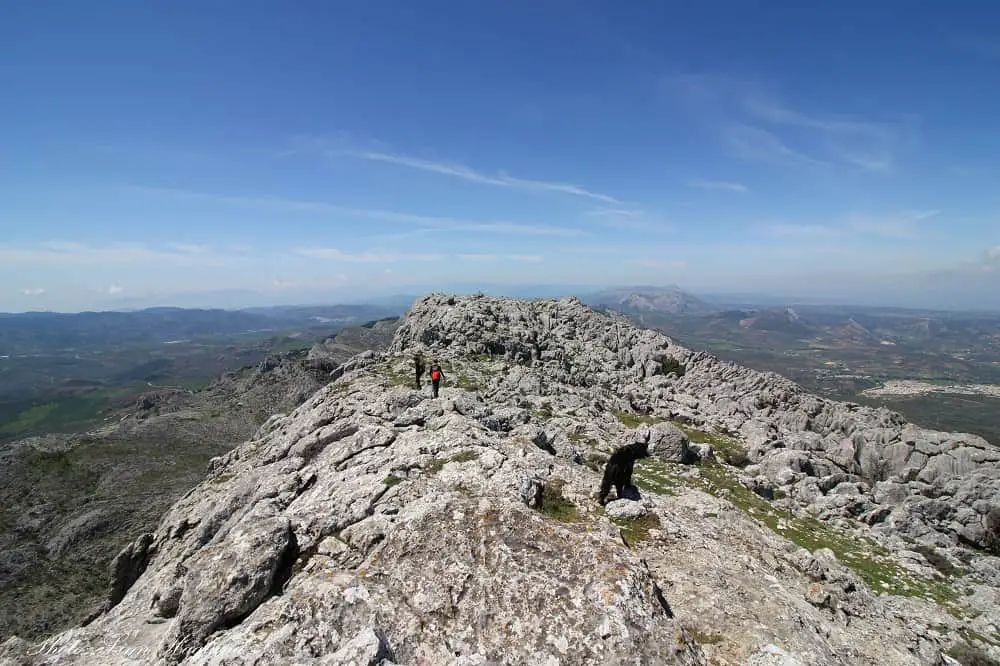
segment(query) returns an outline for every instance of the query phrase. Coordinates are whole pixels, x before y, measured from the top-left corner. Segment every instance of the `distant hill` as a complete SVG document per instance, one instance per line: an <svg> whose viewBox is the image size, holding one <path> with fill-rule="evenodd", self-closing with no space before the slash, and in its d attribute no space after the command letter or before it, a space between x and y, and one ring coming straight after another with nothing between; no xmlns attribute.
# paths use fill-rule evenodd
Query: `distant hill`
<svg viewBox="0 0 1000 666"><path fill-rule="evenodd" d="M629 315L656 314L688 315L707 314L716 311L716 307L674 286L663 287L635 286L613 288L580 297L583 302L595 308L614 310Z"/></svg>
<svg viewBox="0 0 1000 666"><path fill-rule="evenodd" d="M0 313L0 355L51 353L56 350L75 349L96 346L106 348L124 344L151 343L280 329L299 328L307 330L328 331L330 322L348 325L401 314L405 306L333 305L329 306L285 306L242 310L170 308L160 307L128 312L34 313Z"/></svg>
<svg viewBox="0 0 1000 666"><path fill-rule="evenodd" d="M792 308L776 308L749 313L739 321L739 326L743 328L781 333L795 336L810 337L817 334L816 327L807 322Z"/></svg>

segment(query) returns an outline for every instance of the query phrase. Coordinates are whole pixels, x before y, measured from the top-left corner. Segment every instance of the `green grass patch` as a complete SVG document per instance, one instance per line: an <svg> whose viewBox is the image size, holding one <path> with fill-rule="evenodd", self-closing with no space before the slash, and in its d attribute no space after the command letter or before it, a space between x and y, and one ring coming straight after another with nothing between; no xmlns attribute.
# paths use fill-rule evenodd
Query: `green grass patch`
<svg viewBox="0 0 1000 666"><path fill-rule="evenodd" d="M77 492L90 493L98 483L101 473L94 469L86 458L86 451L66 450L48 451L38 450L30 453L24 460L24 475L22 479L41 491L59 492L61 488L66 496Z"/></svg>
<svg viewBox="0 0 1000 666"><path fill-rule="evenodd" d="M82 429L97 421L102 411L111 405L112 391L97 389L56 397L43 403L26 408L16 413L0 426L0 437L22 437L30 435L51 432L64 432Z"/></svg>
<svg viewBox="0 0 1000 666"><path fill-rule="evenodd" d="M402 482L404 478L391 474L383 479L383 483L385 486L390 488Z"/></svg>
<svg viewBox="0 0 1000 666"><path fill-rule="evenodd" d="M701 631L700 629L688 627L688 633L700 644L716 644L721 643L724 639L723 635L710 632Z"/></svg>
<svg viewBox="0 0 1000 666"><path fill-rule="evenodd" d="M49 416L59 406L54 402L34 406L19 413L14 421L8 423L0 427L0 433L7 434L17 434L26 431L28 431L44 422Z"/></svg>
<svg viewBox="0 0 1000 666"><path fill-rule="evenodd" d="M179 379L173 382L172 385L178 388L197 392L206 388L212 384L214 380L213 378L201 378L196 377L192 378L185 378Z"/></svg>
<svg viewBox="0 0 1000 666"><path fill-rule="evenodd" d="M714 462L703 463L698 466L701 475L697 478L683 475L681 465L646 459L637 462L633 478L641 489L660 494L675 494L680 487L694 488L724 499L770 529L811 552L821 548L830 548L840 562L852 570L877 593L882 592L898 596L921 597L940 603L950 612L957 615L961 613L956 603L959 596L948 581L930 580L908 571L893 560L889 551L867 538L838 529L820 520L800 517L776 506L740 484L732 470Z"/></svg>
<svg viewBox="0 0 1000 666"><path fill-rule="evenodd" d="M662 495L676 495L680 489L685 486L686 480L680 473L684 468L679 465L675 466L648 458L637 460L633 472L633 481L640 490Z"/></svg>
<svg viewBox="0 0 1000 666"><path fill-rule="evenodd" d="M958 632L965 640L971 643L973 641L990 645L995 647L1000 646L1000 635L986 636L972 629L966 628L961 628ZM994 664L996 662L990 662Z"/></svg>
<svg viewBox="0 0 1000 666"><path fill-rule="evenodd" d="M964 666L996 666L996 662L983 650L966 642L959 642L945 653Z"/></svg>
<svg viewBox="0 0 1000 666"><path fill-rule="evenodd" d="M592 453L588 454L584 462L585 465L592 470L599 473L603 473L603 468L610 456L595 452Z"/></svg>
<svg viewBox="0 0 1000 666"><path fill-rule="evenodd" d="M302 351L308 351L312 346L313 342L310 338L292 337L284 337L275 343L269 351L272 354L279 354Z"/></svg>
<svg viewBox="0 0 1000 666"><path fill-rule="evenodd" d="M708 444L712 446L717 458L728 464L741 468L747 466L750 462L746 449L736 440L729 437L700 430L678 422L673 422L687 434L690 442Z"/></svg>
<svg viewBox="0 0 1000 666"><path fill-rule="evenodd" d="M636 413L615 411L614 414L622 424L629 428L635 428L644 424L651 424L665 422L667 419L651 415L635 414Z"/></svg>
<svg viewBox="0 0 1000 666"><path fill-rule="evenodd" d="M622 536L630 547L639 542L648 540L650 530L659 528L661 523L657 515L653 513L648 513L645 515L635 519L621 518L613 518L612 522L620 528Z"/></svg>
<svg viewBox="0 0 1000 666"><path fill-rule="evenodd" d="M479 452L469 450L460 452L447 458L435 459L425 468L428 473L433 474L437 473L447 464L451 462L456 462L461 463L478 459Z"/></svg>
<svg viewBox="0 0 1000 666"><path fill-rule="evenodd" d="M470 376L460 372L458 372L451 376L455 376L454 387L470 391L477 391L481 388L478 382Z"/></svg>
<svg viewBox="0 0 1000 666"><path fill-rule="evenodd" d="M481 387L478 381L472 376L463 371L461 367L454 362L440 362L444 377L442 381L442 386L450 385L456 388L471 391L478 391ZM429 368L428 370L428 382L429 380Z"/></svg>
<svg viewBox="0 0 1000 666"><path fill-rule="evenodd" d="M412 369L412 366L408 366L409 372L403 372L399 370L390 363L386 364L378 368L378 373L385 377L391 385L411 388L415 388L415 374Z"/></svg>
<svg viewBox="0 0 1000 666"><path fill-rule="evenodd" d="M672 357L664 355L658 358L662 373L665 375L675 374L678 378L684 376L686 371L685 366L676 359Z"/></svg>
<svg viewBox="0 0 1000 666"><path fill-rule="evenodd" d="M956 576L964 574L964 570L953 565L947 557L939 553L936 548L922 544L918 544L913 547L914 551L919 553L936 569L945 576Z"/></svg>
<svg viewBox="0 0 1000 666"><path fill-rule="evenodd" d="M549 517L565 523L573 523L580 522L581 518L578 510L575 505L563 496L562 491L565 485L565 481L559 478L551 478L544 482L541 505L538 509L541 513Z"/></svg>

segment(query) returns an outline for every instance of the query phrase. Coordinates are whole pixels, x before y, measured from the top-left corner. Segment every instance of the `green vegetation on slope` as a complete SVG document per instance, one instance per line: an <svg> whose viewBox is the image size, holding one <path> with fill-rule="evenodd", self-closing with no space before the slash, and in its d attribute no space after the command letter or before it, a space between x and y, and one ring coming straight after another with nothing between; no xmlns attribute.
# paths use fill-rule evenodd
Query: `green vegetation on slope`
<svg viewBox="0 0 1000 666"><path fill-rule="evenodd" d="M9 437L20 437L32 434L55 432L69 432L88 427L98 420L101 412L111 406L114 395L111 391L89 389L67 395L53 396L47 401L28 407L8 406L6 410L0 409L0 438Z"/></svg>
<svg viewBox="0 0 1000 666"><path fill-rule="evenodd" d="M160 444L164 451L132 438L82 438L70 447L53 450L29 450L0 474L0 506L7 508L0 516L0 531L12 528L15 517L22 515L37 522L37 527L17 532L16 546L34 550L43 546L65 527L67 517L93 512L100 517L74 538L71 530L64 538L70 539L60 552L35 557L10 583L0 589L0 641L13 633L30 640L79 622L103 598L108 580L108 562L129 541L156 524L167 506L203 479L208 459L226 450L222 445L165 438Z"/></svg>
<svg viewBox="0 0 1000 666"><path fill-rule="evenodd" d="M902 596L918 596L940 602L954 614L959 612L956 602L958 595L947 581L929 580L909 572L893 560L889 551L868 539L836 528L815 518L800 517L776 506L740 484L733 470L714 462L704 463L697 467L698 475L691 474L692 468L650 459L637 461L634 480L641 489L658 494L674 494L682 487L697 489L727 500L753 518L772 530L811 552L821 548L830 548L842 563L854 571L875 591Z"/></svg>
<svg viewBox="0 0 1000 666"><path fill-rule="evenodd" d="M625 426L629 428L636 428L644 424L651 424L664 422L668 419L651 415L639 414L629 412L613 411L615 417Z"/></svg>
<svg viewBox="0 0 1000 666"><path fill-rule="evenodd" d="M744 467L750 463L746 449L736 440L730 437L699 430L682 423L676 423L688 436L690 443L703 443L711 445L717 458L736 467Z"/></svg>
<svg viewBox="0 0 1000 666"><path fill-rule="evenodd" d="M654 529L658 529L661 525L659 518L655 513L649 513L637 518L612 518L611 522L620 528L622 536L630 547L639 542L644 541L649 539L650 530Z"/></svg>
<svg viewBox="0 0 1000 666"><path fill-rule="evenodd" d="M461 451L449 457L436 459L429 463L425 469L430 474L436 474L447 464L453 462L462 463L478 459L480 454L476 451L472 450Z"/></svg>
<svg viewBox="0 0 1000 666"><path fill-rule="evenodd" d="M543 514L564 523L575 523L580 521L581 517L578 510L574 504L563 496L562 491L565 485L565 480L558 478L550 478L544 483L542 494L542 500L539 511Z"/></svg>

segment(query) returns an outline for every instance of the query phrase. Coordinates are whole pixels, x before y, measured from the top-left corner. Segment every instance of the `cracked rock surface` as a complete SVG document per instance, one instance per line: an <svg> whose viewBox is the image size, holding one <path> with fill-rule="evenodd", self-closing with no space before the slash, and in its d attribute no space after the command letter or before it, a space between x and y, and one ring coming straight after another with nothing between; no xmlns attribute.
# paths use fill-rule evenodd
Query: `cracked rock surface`
<svg viewBox="0 0 1000 666"><path fill-rule="evenodd" d="M2 664L445 664L451 666L490 664L946 664L957 642L1000 659L1000 563L979 549L1000 485L998 451L977 437L915 429L894 413L820 399L775 375L757 373L681 347L662 335L592 311L576 300L536 301L431 295L416 302L386 352L361 354L331 373L335 379L290 413L274 415L245 443L213 461L207 478L166 512L154 534L144 535L119 558L115 604L90 623L32 645L14 638L0 647ZM602 456L636 440L649 443L651 457L636 463L636 495L597 505ZM443 363L446 377L438 399L412 387L412 353ZM714 459L737 446L752 463L741 469ZM664 355L687 366L683 377L662 374Z"/></svg>

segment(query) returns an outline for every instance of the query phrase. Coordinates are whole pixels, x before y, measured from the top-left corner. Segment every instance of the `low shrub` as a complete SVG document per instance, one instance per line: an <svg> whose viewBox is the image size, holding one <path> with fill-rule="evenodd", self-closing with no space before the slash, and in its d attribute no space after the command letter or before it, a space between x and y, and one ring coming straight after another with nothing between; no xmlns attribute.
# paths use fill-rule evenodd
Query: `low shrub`
<svg viewBox="0 0 1000 666"><path fill-rule="evenodd" d="M668 356L662 356L659 360L661 369L664 375L674 374L679 378L684 376L686 371L685 366L676 359Z"/></svg>

